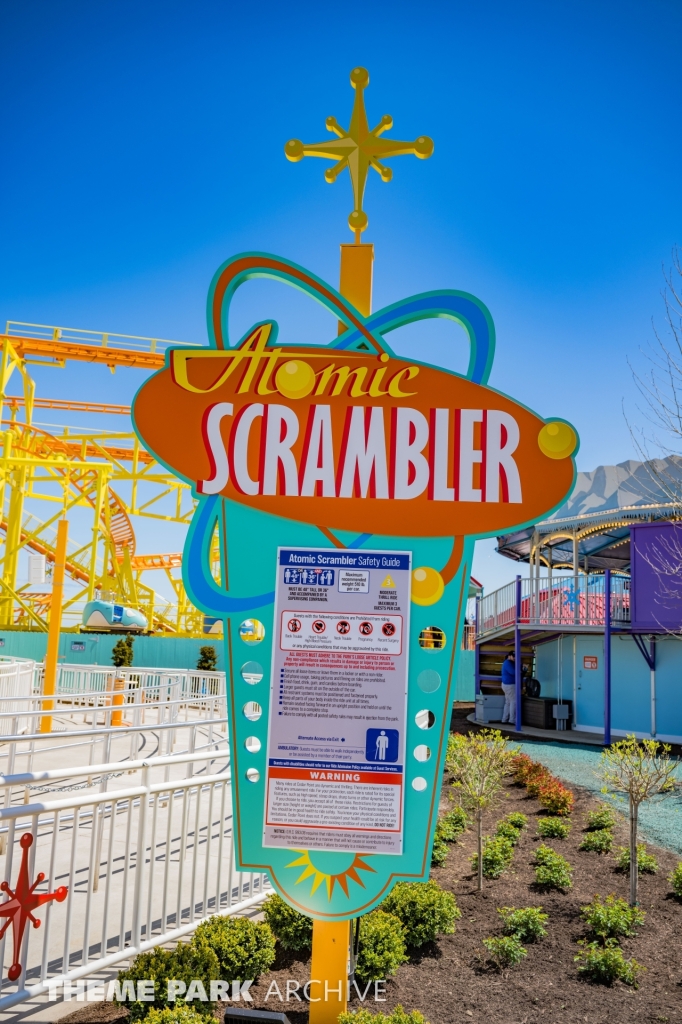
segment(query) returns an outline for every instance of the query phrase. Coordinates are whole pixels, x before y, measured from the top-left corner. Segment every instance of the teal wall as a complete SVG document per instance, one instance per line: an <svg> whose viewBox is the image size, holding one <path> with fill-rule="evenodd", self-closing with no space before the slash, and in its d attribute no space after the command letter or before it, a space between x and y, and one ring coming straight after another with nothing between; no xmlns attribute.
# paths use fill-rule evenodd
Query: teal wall
<svg viewBox="0 0 682 1024"><path fill-rule="evenodd" d="M459 653L457 679L456 680L454 701L474 702L475 698L475 652L462 650Z"/></svg>
<svg viewBox="0 0 682 1024"><path fill-rule="evenodd" d="M196 668L201 646L208 645L215 647L217 657L217 669L224 671L224 647L222 637L208 637L204 639L137 636L134 640L134 656L133 667L184 668ZM62 633L60 640L59 660L66 663L112 665L111 652L119 637L112 634L84 634ZM0 647L0 655L28 658L38 661L44 660L47 641L47 633L8 631L0 631L0 639L4 640L4 645ZM85 643L85 651L72 651L71 643Z"/></svg>
<svg viewBox="0 0 682 1024"><path fill-rule="evenodd" d="M204 639L166 638L151 636L137 636L134 642L134 667L196 668L200 646L211 645L217 651L217 669L224 672L224 649L222 637L208 637ZM111 650L119 637L109 634L83 634L63 633L60 640L59 661L74 664L90 664L111 665ZM34 632L0 631L0 639L4 640L4 646L0 647L0 655L28 658L38 661L44 660L48 634ZM474 651L460 651L455 689L454 700L470 702L474 700L475 683L474 676ZM73 642L85 644L85 652L72 651L70 646Z"/></svg>
<svg viewBox="0 0 682 1024"><path fill-rule="evenodd" d="M577 727L598 731L603 728L604 694L604 637L598 634L576 636L576 657L574 669L574 639L571 635L536 648L536 676L541 681L541 696L557 696L560 673L562 677L562 692L565 699L577 700ZM648 665L631 637L615 634L612 638L611 653L612 729L616 734L635 733L641 737L651 735L651 679ZM659 637L656 643L656 738L671 742L682 742L682 646L676 637ZM583 668L583 659L587 654L598 658L597 670ZM574 670L576 688L574 694Z"/></svg>

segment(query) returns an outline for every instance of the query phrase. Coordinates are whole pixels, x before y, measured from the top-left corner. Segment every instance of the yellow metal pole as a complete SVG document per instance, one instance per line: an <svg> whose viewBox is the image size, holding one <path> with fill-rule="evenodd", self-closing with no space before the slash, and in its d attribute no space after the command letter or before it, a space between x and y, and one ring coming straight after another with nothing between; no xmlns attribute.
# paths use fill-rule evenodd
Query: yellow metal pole
<svg viewBox="0 0 682 1024"><path fill-rule="evenodd" d="M50 697L55 694L62 612L63 592L68 535L68 520L63 518L58 522L56 549L53 573L52 598L51 603L43 689L43 697ZM49 733L52 728L52 715L41 717L40 732ZM54 707L54 700L43 700L42 709L50 712Z"/></svg>
<svg viewBox="0 0 682 1024"><path fill-rule="evenodd" d="M359 312L368 317L371 311L372 281L372 274L374 255L374 248L372 243L341 243L340 293L354 305ZM339 323L339 334L346 330L347 325Z"/></svg>
<svg viewBox="0 0 682 1024"><path fill-rule="evenodd" d="M350 946L350 921L329 921L313 920L313 929L309 1024L335 1024L339 1014L346 1011L348 994L348 966ZM372 277L374 249L371 243L341 244L340 291L365 317L371 313ZM346 324L339 323L339 334L346 330Z"/></svg>
<svg viewBox="0 0 682 1024"><path fill-rule="evenodd" d="M314 920L311 971L309 1024L336 1024L339 1014L346 1011L348 991L348 963L350 944L350 921L328 921Z"/></svg>

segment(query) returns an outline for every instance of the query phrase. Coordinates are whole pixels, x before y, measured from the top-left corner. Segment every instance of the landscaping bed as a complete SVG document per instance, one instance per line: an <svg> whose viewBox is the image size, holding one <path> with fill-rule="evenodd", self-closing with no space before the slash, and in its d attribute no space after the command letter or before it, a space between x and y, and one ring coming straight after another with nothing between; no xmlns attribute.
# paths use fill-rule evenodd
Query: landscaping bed
<svg viewBox="0 0 682 1024"><path fill-rule="evenodd" d="M615 870L617 849L627 844L627 822L616 823L612 852L603 854L579 850L588 813L599 805L592 795L571 786L576 801L569 819L572 827L567 838L539 838L536 823L548 813L523 788L507 780L497 804L484 818L484 834L491 835L499 818L519 810L528 817L528 827L520 834L511 863L498 879L485 879L483 893L478 893L470 859L477 846L474 831L467 831L450 845L445 865L433 868L432 876L441 886L455 894L462 915L452 936L447 934L409 959L386 984L386 1002L375 1003L370 997L364 1005L371 1011L388 1012L398 1004L421 1011L430 1024L474 1021L509 1024L596 1022L682 1022L682 966L680 962L680 934L682 930L682 903L674 898L667 877L680 860L674 853L648 846L658 861L658 873L640 875L640 907L647 915L636 936L619 940L626 959L632 957L643 967L638 990L618 980L610 987L581 980L574 959L580 948L577 943L588 932L579 911L598 894L628 898L628 876ZM527 956L516 966L501 972L490 961L482 940L502 934L502 920L496 908L542 906L549 917L546 936L539 943L526 943ZM304 984L309 978L310 962L278 947L274 965L252 988L253 1008L287 1012L293 1024L307 1024L305 1003L264 998L274 980L285 993L288 979ZM536 890L534 853L543 841L565 857L573 868L573 886L567 892ZM104 1005L80 1008L68 1019L80 1024L103 1019ZM450 787L446 781L441 809L447 810ZM362 1005L355 994L349 1007L356 1010Z"/></svg>

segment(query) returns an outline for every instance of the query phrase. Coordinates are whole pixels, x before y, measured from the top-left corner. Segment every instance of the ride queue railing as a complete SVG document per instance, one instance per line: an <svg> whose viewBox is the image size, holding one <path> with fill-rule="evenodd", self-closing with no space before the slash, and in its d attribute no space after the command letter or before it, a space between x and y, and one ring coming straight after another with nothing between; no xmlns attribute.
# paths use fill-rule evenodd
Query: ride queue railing
<svg viewBox="0 0 682 1024"><path fill-rule="evenodd" d="M533 627L604 627L606 623L605 580L603 575L582 575L563 577L522 579L519 625ZM516 581L480 598L477 637L502 629L517 625ZM612 576L611 581L611 597L610 601L611 623L624 625L630 623L630 578Z"/></svg>
<svg viewBox="0 0 682 1024"><path fill-rule="evenodd" d="M19 979L9 981L8 968L13 956L10 930L0 943L0 1012L65 984L101 973L155 946L178 941L210 916L241 914L260 902L270 890L266 874L235 871L228 753L226 747L212 750L43 771L0 776L0 827L7 830L4 879L14 889L21 859L27 855L29 880L42 870L46 876L35 892L50 893L65 885L69 891L63 902L50 901L38 911L43 927L26 929L22 940Z"/></svg>

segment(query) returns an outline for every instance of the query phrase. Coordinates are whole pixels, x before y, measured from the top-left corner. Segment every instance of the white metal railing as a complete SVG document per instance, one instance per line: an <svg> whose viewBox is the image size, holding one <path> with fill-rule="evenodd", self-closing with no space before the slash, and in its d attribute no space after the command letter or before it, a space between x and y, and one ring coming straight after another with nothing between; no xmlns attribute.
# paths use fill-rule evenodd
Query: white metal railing
<svg viewBox="0 0 682 1024"><path fill-rule="evenodd" d="M541 627L588 627L597 628L605 626L605 577L601 575L581 575L577 577L547 577L521 580L520 613L517 617L517 584L513 582L483 597L480 601L478 615L478 636L501 629L518 625ZM611 578L610 610L612 623L627 624L630 620L630 578L615 576Z"/></svg>
<svg viewBox="0 0 682 1024"><path fill-rule="evenodd" d="M225 672L204 672L192 669L182 669L138 667L124 667L118 668L107 665L91 665L63 663L59 665L57 683L57 692L61 694L79 694L83 692L104 691L112 688L113 679L125 679L129 687L140 687L151 693L175 686L179 687L178 696L203 698L209 696L225 696Z"/></svg>
<svg viewBox="0 0 682 1024"><path fill-rule="evenodd" d="M49 990L49 982L75 981L127 960L142 951L177 940L213 914L236 915L263 900L270 886L264 873L242 873L235 871L227 750L126 761L123 775L120 761L73 768L0 776L0 796L6 805L0 812L0 824L8 829L5 880L14 889L23 850L20 837L32 836L28 857L29 879L41 871L47 876L35 891L48 893L66 885L69 891L64 902L50 902L38 912L45 926L25 931L21 952L22 973L15 982L9 981L4 963L13 961L13 953L5 954L5 938L0 943L0 1012ZM30 794L27 804L15 802L39 788L45 790L37 800Z"/></svg>
<svg viewBox="0 0 682 1024"><path fill-rule="evenodd" d="M30 709L26 701L32 697L36 680L36 663L28 660L1 659L0 664L0 711L5 711L9 717L0 718L0 736L12 732L18 733L26 730L28 723L26 717L19 713ZM12 722L11 713L17 717L16 724Z"/></svg>
<svg viewBox="0 0 682 1024"><path fill-rule="evenodd" d="M134 759L141 753L151 756L216 748L227 743L225 695L180 696L181 688L179 681L168 681L164 687L158 682L150 692L133 680L122 690L96 691L16 698L0 698L0 769L11 774L21 764L25 771L61 765L75 766L84 756L91 765L98 756L104 761ZM51 717L51 731L39 731L47 714Z"/></svg>

